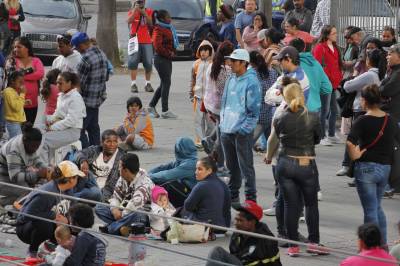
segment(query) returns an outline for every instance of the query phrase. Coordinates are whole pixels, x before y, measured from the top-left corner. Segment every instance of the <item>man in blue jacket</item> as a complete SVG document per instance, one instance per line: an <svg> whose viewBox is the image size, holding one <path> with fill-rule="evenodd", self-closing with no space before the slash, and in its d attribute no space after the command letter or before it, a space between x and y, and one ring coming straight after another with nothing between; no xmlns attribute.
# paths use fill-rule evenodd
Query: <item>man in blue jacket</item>
<svg viewBox="0 0 400 266"><path fill-rule="evenodd" d="M256 73L253 68L248 68L249 62L249 53L243 49L236 49L227 59L231 60L232 75L226 80L221 106L221 120L220 124L221 140L228 169L231 175L229 186L231 193L232 205L239 203L239 191L244 177L245 181L245 195L246 199L256 201L256 191L255 172L253 162L253 154L252 150L253 142L253 132L256 126L260 110L261 95L260 94L261 87L258 81Z"/></svg>

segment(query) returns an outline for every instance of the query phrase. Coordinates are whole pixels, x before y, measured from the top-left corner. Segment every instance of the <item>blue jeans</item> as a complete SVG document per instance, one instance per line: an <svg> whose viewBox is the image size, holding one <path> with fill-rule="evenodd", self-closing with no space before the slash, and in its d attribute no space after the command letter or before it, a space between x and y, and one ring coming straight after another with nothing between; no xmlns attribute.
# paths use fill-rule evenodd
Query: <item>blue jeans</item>
<svg viewBox="0 0 400 266"><path fill-rule="evenodd" d="M21 134L22 133L21 128L21 123L17 122L6 121L6 128L10 139L16 136Z"/></svg>
<svg viewBox="0 0 400 266"><path fill-rule="evenodd" d="M284 202L284 222L287 233L287 237L291 240L299 241L298 230L298 223L303 205L302 204L302 195L303 197L306 211L305 215L309 235L308 238L311 243L319 243L320 238L319 231L319 215L317 194L318 190L318 172L315 160L309 160L308 165L301 165L298 159L285 156L280 156L276 168L276 172L279 183L280 193L282 194Z"/></svg>
<svg viewBox="0 0 400 266"><path fill-rule="evenodd" d="M90 172L88 177L80 177L77 184L74 189L74 196L77 197L90 200L97 201L102 201L102 194L100 188L99 188L95 179L92 173L91 174Z"/></svg>
<svg viewBox="0 0 400 266"><path fill-rule="evenodd" d="M83 149L93 145L100 145L100 137L99 116L99 108L94 108L86 107L86 116L83 121L83 127L81 133L80 139L82 146ZM87 137L86 132L87 130L88 135Z"/></svg>
<svg viewBox="0 0 400 266"><path fill-rule="evenodd" d="M231 177L229 182L229 186L231 193L231 197L235 202L239 197L239 191L242 184L242 178L245 178L245 195L246 199L256 201L256 186L255 173L253 159L253 132L245 135L237 134L221 133L221 140L227 167L230 172Z"/></svg>
<svg viewBox="0 0 400 266"><path fill-rule="evenodd" d="M332 137L335 136L335 132L336 120L338 112L338 109L336 99L336 91L334 91L330 94L320 95L321 103L321 113L320 117L321 121L321 127L322 133L321 137L324 138L326 135L325 130L326 132L326 119L328 119L328 136Z"/></svg>
<svg viewBox="0 0 400 266"><path fill-rule="evenodd" d="M387 227L385 215L381 205L381 200L384 193L385 187L388 182L391 166L389 165L383 165L378 163L368 162L356 162L354 172L357 190L364 212L364 223L374 223L379 226L382 234L383 244L387 244Z"/></svg>
<svg viewBox="0 0 400 266"><path fill-rule="evenodd" d="M148 219L147 215L139 213L133 212L128 214L124 216L119 220L115 220L114 216L113 216L109 207L101 205L97 205L95 208L95 212L96 214L99 218L100 219L107 224L108 233L115 235L120 235L119 229L123 226L128 226L132 224L132 223L136 223L140 222L146 225L147 227L148 223Z"/></svg>

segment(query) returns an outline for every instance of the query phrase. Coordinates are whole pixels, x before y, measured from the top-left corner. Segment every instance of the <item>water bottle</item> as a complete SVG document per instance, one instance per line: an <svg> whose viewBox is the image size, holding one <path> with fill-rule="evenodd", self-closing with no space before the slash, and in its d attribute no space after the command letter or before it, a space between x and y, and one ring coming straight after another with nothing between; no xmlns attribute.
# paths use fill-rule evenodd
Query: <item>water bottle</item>
<svg viewBox="0 0 400 266"><path fill-rule="evenodd" d="M142 223L135 223L131 224L131 229L129 237L129 240L132 240L136 242L130 242L129 248L128 265L129 266L144 266L144 261L146 254L146 246L143 245L139 242L146 240L145 231L145 225Z"/></svg>
<svg viewBox="0 0 400 266"><path fill-rule="evenodd" d="M13 246L13 241L11 239L7 239L5 240L1 240L0 243L0 248L12 248Z"/></svg>

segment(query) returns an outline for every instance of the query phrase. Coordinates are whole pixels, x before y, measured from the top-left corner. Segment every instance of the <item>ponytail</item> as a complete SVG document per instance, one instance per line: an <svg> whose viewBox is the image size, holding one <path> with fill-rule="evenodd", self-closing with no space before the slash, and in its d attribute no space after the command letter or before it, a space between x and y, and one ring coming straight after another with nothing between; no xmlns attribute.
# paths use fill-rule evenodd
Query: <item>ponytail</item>
<svg viewBox="0 0 400 266"><path fill-rule="evenodd" d="M306 110L304 95L300 85L296 84L297 83L293 83L288 85L283 89L283 95L285 99L285 100L288 104L289 108L291 112L295 113L299 111L299 109L303 109Z"/></svg>
<svg viewBox="0 0 400 266"><path fill-rule="evenodd" d="M51 94L51 85L55 85L58 75L62 72L58 69L57 68L50 70L46 75L46 77L43 82L43 87L40 91L41 96L44 101L47 101Z"/></svg>

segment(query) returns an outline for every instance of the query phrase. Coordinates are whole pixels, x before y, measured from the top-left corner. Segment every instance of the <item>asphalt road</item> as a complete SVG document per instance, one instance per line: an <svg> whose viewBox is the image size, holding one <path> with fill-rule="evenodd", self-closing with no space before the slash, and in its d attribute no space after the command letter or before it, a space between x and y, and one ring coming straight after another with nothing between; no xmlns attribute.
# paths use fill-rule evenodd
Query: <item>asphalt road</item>
<svg viewBox="0 0 400 266"><path fill-rule="evenodd" d="M357 248L356 239L356 229L363 221L362 209L355 189L347 186L349 179L335 176L343 156L344 145L338 145L331 147L317 147L317 160L323 197L323 201L319 202L321 242L329 247L356 252ZM194 135L192 106L188 98L188 87L192 62L187 62L174 62L171 92L170 97L170 109L179 115L178 120L167 120L157 119L153 120L156 144L155 148L149 151L138 152L142 168L149 169L155 165L174 159L173 146L177 137ZM108 84L108 98L100 110L101 130L115 127L123 118L126 111L125 102L130 95L128 75L115 75ZM255 163L259 203L265 208L269 207L273 202L274 188L271 167L263 164L261 155L255 155ZM146 261L146 266L150 265L179 266L204 265L204 261L153 248L147 248L148 254ZM203 244L183 244L175 245L159 242L149 241L156 246L202 257L206 257L210 249L215 245L228 246L229 238L225 237L216 241ZM281 248L281 256L284 265L305 265L310 266L317 265L326 266L337 265L343 259L343 255L334 254L327 256L312 256L305 254L298 258L290 258L284 254L285 250ZM383 204L388 223L388 237L391 244L398 238L395 225L399 218L399 196L392 199L384 199ZM109 244L107 255L108 259L122 262L127 261L128 249L127 243L109 238ZM14 247L9 249L0 248L0 254L7 252L21 256L25 255L27 246L17 240L16 236L0 233L0 240L14 239ZM150 100L152 94L143 92L144 80L143 76L139 76L138 83L140 91L139 95L146 106ZM275 217L264 217L263 221L269 225L272 231L276 232ZM119 35L123 34L124 30L123 16L119 15L118 19L119 23ZM151 79L154 87L160 84L156 72ZM307 236L306 224L301 224L299 230ZM89 33L94 32L93 28L89 28Z"/></svg>

